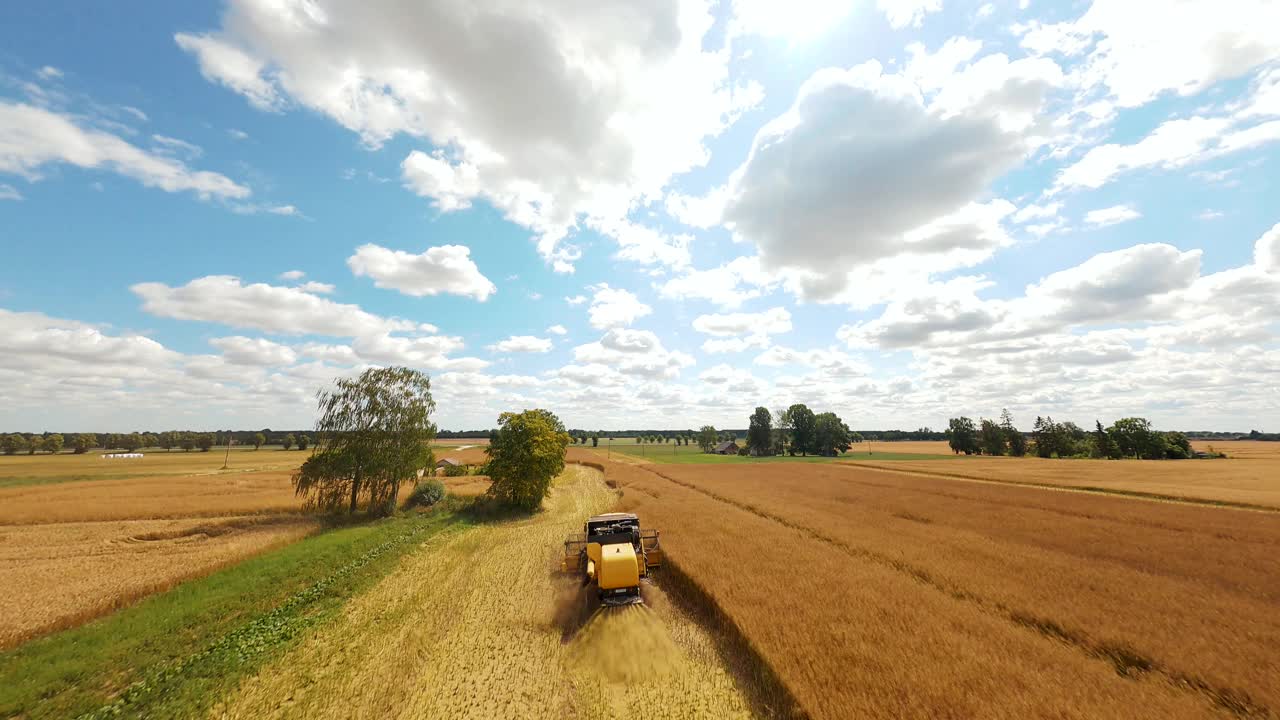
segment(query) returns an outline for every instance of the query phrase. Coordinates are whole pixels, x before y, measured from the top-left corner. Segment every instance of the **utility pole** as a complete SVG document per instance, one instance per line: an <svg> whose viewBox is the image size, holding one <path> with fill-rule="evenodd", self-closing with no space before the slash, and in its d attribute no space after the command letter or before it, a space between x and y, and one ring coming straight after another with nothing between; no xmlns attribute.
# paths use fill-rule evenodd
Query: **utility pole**
<svg viewBox="0 0 1280 720"><path fill-rule="evenodd" d="M229 432L228 434L228 438L226 447L226 451L224 455L224 464L221 469L225 470L229 469L228 463L229 461L229 453L232 442L233 435Z"/></svg>

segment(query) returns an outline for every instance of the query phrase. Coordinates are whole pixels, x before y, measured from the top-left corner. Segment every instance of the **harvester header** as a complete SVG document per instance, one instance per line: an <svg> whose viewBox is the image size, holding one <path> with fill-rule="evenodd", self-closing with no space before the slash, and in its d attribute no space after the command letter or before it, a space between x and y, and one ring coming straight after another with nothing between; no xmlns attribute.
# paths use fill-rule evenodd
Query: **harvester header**
<svg viewBox="0 0 1280 720"><path fill-rule="evenodd" d="M637 515L630 513L607 513L590 517L585 524L583 532L571 535L565 542L561 571L581 573L584 584L593 584L601 602L607 605L621 605L642 602L639 590L640 579L648 576L650 569L660 566L663 559L658 530L642 530Z"/></svg>

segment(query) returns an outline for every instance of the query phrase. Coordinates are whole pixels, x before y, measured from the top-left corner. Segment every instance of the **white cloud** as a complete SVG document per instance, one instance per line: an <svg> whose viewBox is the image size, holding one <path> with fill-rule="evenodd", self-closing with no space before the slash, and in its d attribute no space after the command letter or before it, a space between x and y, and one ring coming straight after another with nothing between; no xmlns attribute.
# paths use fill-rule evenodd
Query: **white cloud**
<svg viewBox="0 0 1280 720"><path fill-rule="evenodd" d="M336 287L332 284L314 281L309 281L298 285L297 284L296 288L305 292L319 294L330 294L334 292Z"/></svg>
<svg viewBox="0 0 1280 720"><path fill-rule="evenodd" d="M1093 47L1075 74L1084 87L1103 87L1119 107L1138 107L1169 91L1189 97L1222 80L1238 76L1280 55L1280 37L1271 29L1280 25L1280 6L1270 0L1236 0L1226 3L1207 3L1196 0L1171 0L1167 2L1135 2L1131 0L1094 0L1085 14L1076 21L1046 25L1035 22L1020 27L1023 46L1036 52L1075 55ZM1158 13L1159 22L1153 22L1154 13Z"/></svg>
<svg viewBox="0 0 1280 720"><path fill-rule="evenodd" d="M210 344L221 351L223 356L228 362L239 365L263 366L292 365L298 356L294 350L286 346L261 338L252 338L241 336L231 336L211 339Z"/></svg>
<svg viewBox="0 0 1280 720"><path fill-rule="evenodd" d="M702 315L694 319L693 326L697 331L719 337L743 335L770 335L788 332L792 329L791 314L786 308L778 307L757 313L743 313Z"/></svg>
<svg viewBox="0 0 1280 720"><path fill-rule="evenodd" d="M1110 226L1140 218L1142 214L1131 205L1116 205L1110 207L1097 209L1087 212L1084 218L1084 223L1097 228Z"/></svg>
<svg viewBox="0 0 1280 720"><path fill-rule="evenodd" d="M1011 220L1016 223L1023 223L1035 219L1056 218L1062 207L1062 202L1051 202L1043 205L1033 204L1029 204L1020 209L1012 215Z"/></svg>
<svg viewBox="0 0 1280 720"><path fill-rule="evenodd" d="M493 352L512 352L545 353L550 351L553 345L551 340L532 336L511 336L488 347Z"/></svg>
<svg viewBox="0 0 1280 720"><path fill-rule="evenodd" d="M119 110L131 116L136 120L140 122L149 122L149 117L145 112L138 108L127 105L118 106Z"/></svg>
<svg viewBox="0 0 1280 720"><path fill-rule="evenodd" d="M88 169L103 168L131 178L147 186L171 192L191 191L203 198L243 199L250 195L249 189L218 173L192 170L179 160L146 152L114 135L98 130L81 127L69 117L38 107L0 101L0 172L14 173L32 180L38 179L40 169L47 164L64 163Z"/></svg>
<svg viewBox="0 0 1280 720"><path fill-rule="evenodd" d="M1206 209L1196 214L1196 219L1203 221L1210 221L1224 217L1224 212L1212 209Z"/></svg>
<svg viewBox="0 0 1280 720"><path fill-rule="evenodd" d="M667 213L681 222L692 227L706 229L716 226L722 221L727 194L727 186L719 186L700 196L691 196L672 191L665 197L665 208Z"/></svg>
<svg viewBox="0 0 1280 720"><path fill-rule="evenodd" d="M693 365L695 361L691 356L679 351L668 351L659 338L651 331L622 328L614 328L605 333L599 341L578 346L574 350L574 360L584 364L606 366L623 375L651 379L674 379L682 368Z"/></svg>
<svg viewBox="0 0 1280 720"><path fill-rule="evenodd" d="M0 200L5 200L20 201L24 199L22 194L14 187L8 184L0 183Z"/></svg>
<svg viewBox="0 0 1280 720"><path fill-rule="evenodd" d="M737 353L755 349L765 349L769 347L771 342L768 335L759 334L740 337L712 338L705 341L701 346L702 351L709 354Z"/></svg>
<svg viewBox="0 0 1280 720"><path fill-rule="evenodd" d="M355 275L371 277L377 287L396 290L415 297L432 296L442 293L461 295L483 302L496 292L496 286L483 275L470 257L470 248L460 245L448 245L429 248L421 254L413 254L398 250L392 250L373 244L367 244L358 248L346 262Z"/></svg>
<svg viewBox="0 0 1280 720"><path fill-rule="evenodd" d="M407 320L383 318L364 311L355 305L340 304L296 288L273 286L262 283L242 284L239 278L231 276L204 276L177 288L154 282L134 284L130 289L143 300L143 310L157 316L214 323L237 327L253 328L281 334L312 334L343 337L430 328Z"/></svg>
<svg viewBox="0 0 1280 720"><path fill-rule="evenodd" d="M567 329L562 325L557 324L548 327L546 331L552 334L563 336L567 334Z"/></svg>
<svg viewBox="0 0 1280 720"><path fill-rule="evenodd" d="M227 131L229 136L234 140L241 141L245 140L249 138L249 134L239 129L232 128Z"/></svg>
<svg viewBox="0 0 1280 720"><path fill-rule="evenodd" d="M54 80L62 78L64 74L61 70L53 66L45 65L36 71L36 74L41 78L47 80Z"/></svg>
<svg viewBox="0 0 1280 720"><path fill-rule="evenodd" d="M598 329L604 329L628 326L641 317L651 314L653 308L643 303L630 291L611 287L606 283L600 283L589 288L593 293L588 311L591 327Z"/></svg>
<svg viewBox="0 0 1280 720"><path fill-rule="evenodd" d="M898 29L909 27L920 27L926 15L932 12L936 12L942 10L942 0L876 0L877 7L882 11L891 27Z"/></svg>
<svg viewBox="0 0 1280 720"><path fill-rule="evenodd" d="M461 338L448 336L425 336L407 337L386 334L358 336L352 341L352 348L360 358L369 362L402 365L433 370L474 371L487 367L490 363L482 359L471 357L450 358L448 354L463 349L464 344Z"/></svg>
<svg viewBox="0 0 1280 720"><path fill-rule="evenodd" d="M400 134L429 141L438 152L412 151L401 168L406 184L448 213L481 198L536 235L539 252L558 270L569 272L578 252L564 240L582 222L607 232L627 217L636 201L660 198L670 178L707 162L706 139L718 135L761 95L758 86L736 86L729 79L727 50L703 48L715 19L706 5L696 2L673 2L641 8L625 0L608 0L585 11L579 6L485 5L433 2L409 12L396 0L355 4L318 0L302 5L233 2L217 32L176 35L178 44L195 55L205 76L243 94L258 107L277 110L288 99L329 117L375 147Z"/></svg>
<svg viewBox="0 0 1280 720"><path fill-rule="evenodd" d="M679 300L701 299L709 301L723 308L736 308L748 300L762 296L767 289L776 284L776 278L762 268L758 256L742 256L718 267L707 270L689 270L657 287L661 297Z"/></svg>
<svg viewBox="0 0 1280 720"><path fill-rule="evenodd" d="M272 79L266 77L266 63L260 60L231 43L210 35L197 35L178 32L173 38L179 47L196 56L202 75L209 81L218 83L246 97L253 105L264 110L278 110L284 105Z"/></svg>
<svg viewBox="0 0 1280 720"><path fill-rule="evenodd" d="M278 279L288 281L292 281L301 279L305 276L305 272L297 269L283 272L278 275Z"/></svg>
<svg viewBox="0 0 1280 720"><path fill-rule="evenodd" d="M574 306L586 303L588 299L585 295L578 295L574 296L565 296L565 302L569 305Z"/></svg>
<svg viewBox="0 0 1280 720"><path fill-rule="evenodd" d="M150 137L155 144L154 151L161 154L185 156L189 160L197 159L203 155L203 148L180 139L158 134L154 134Z"/></svg>
<svg viewBox="0 0 1280 720"><path fill-rule="evenodd" d="M858 270L886 275L886 261L926 272L939 272L981 261L1009 239L999 227L999 220L1014 210L1006 201L974 202L996 178L1019 163L1032 146L1027 134L1045 91L1062 80L1059 69L1050 61L1009 61L1000 55L983 58L953 75L926 103L924 90L906 75L883 74L875 61L846 70L823 69L804 83L792 108L766 125L756 136L749 158L732 176L725 217L739 237L758 246L761 264L794 274L789 285L803 297L826 302L839 298L854 284L849 275Z"/></svg>
<svg viewBox="0 0 1280 720"><path fill-rule="evenodd" d="M753 363L764 366L779 367L790 365L801 365L811 367L827 378L848 378L861 377L870 373L870 367L863 361L840 350L828 349L797 350L781 346L774 346L757 356Z"/></svg>

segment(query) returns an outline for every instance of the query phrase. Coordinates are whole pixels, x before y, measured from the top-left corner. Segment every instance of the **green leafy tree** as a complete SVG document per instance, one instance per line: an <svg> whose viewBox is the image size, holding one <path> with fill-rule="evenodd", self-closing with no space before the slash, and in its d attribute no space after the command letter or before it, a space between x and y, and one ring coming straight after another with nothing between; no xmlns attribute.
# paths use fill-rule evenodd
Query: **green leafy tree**
<svg viewBox="0 0 1280 720"><path fill-rule="evenodd" d="M111 433L106 433L101 436L102 445L101 446L103 450L110 451L119 447L118 442L118 436Z"/></svg>
<svg viewBox="0 0 1280 720"><path fill-rule="evenodd" d="M963 453L970 456L979 450L976 426L972 419L963 416L958 418L950 418L947 433L950 447L955 454Z"/></svg>
<svg viewBox="0 0 1280 720"><path fill-rule="evenodd" d="M787 409L786 414L791 426L791 451L793 455L797 451L804 455L817 451L815 442L816 420L815 414L804 404L794 404Z"/></svg>
<svg viewBox="0 0 1280 720"><path fill-rule="evenodd" d="M306 451L310 443L310 439L308 435L304 434L299 434L297 437L297 445L299 450Z"/></svg>
<svg viewBox="0 0 1280 720"><path fill-rule="evenodd" d="M86 454L90 449L96 445L96 436L86 433L75 435L72 443L74 454Z"/></svg>
<svg viewBox="0 0 1280 720"><path fill-rule="evenodd" d="M1145 418L1131 417L1117 420L1107 431L1115 443L1121 457L1133 457L1149 459L1156 459L1164 457L1164 444L1158 433L1153 430L1149 421Z"/></svg>
<svg viewBox="0 0 1280 720"><path fill-rule="evenodd" d="M592 447L598 447L599 440L600 438L599 434L593 434L591 438L592 443Z"/></svg>
<svg viewBox="0 0 1280 720"><path fill-rule="evenodd" d="M772 448L772 417L768 409L763 407L757 407L749 419L747 438L746 446L753 455L762 456L768 455Z"/></svg>
<svg viewBox="0 0 1280 720"><path fill-rule="evenodd" d="M295 445L296 439L293 434L287 434L282 442L282 446L285 451L289 450Z"/></svg>
<svg viewBox="0 0 1280 720"><path fill-rule="evenodd" d="M136 451L142 446L141 435L136 433L118 435L114 446L131 453Z"/></svg>
<svg viewBox="0 0 1280 720"><path fill-rule="evenodd" d="M266 443L267 438L263 433L259 432L254 435L252 442L255 450L259 450L262 445Z"/></svg>
<svg viewBox="0 0 1280 720"><path fill-rule="evenodd" d="M13 433L4 437L4 453L11 456L28 449L30 444L25 436L17 433Z"/></svg>
<svg viewBox="0 0 1280 720"><path fill-rule="evenodd" d="M569 439L559 418L547 410L535 409L516 413L504 413L499 416L498 438L486 450L489 458L488 472L492 482L488 494L504 504L530 511L537 509L549 491L552 479L563 471L565 454Z"/></svg>
<svg viewBox="0 0 1280 720"><path fill-rule="evenodd" d="M718 442L719 434L715 427L707 424L701 428L697 435L697 442L702 452L707 453L711 452L714 447Z"/></svg>
<svg viewBox="0 0 1280 720"><path fill-rule="evenodd" d="M215 441L214 433L200 433L196 438L196 444L199 448L201 452L209 452L213 446Z"/></svg>
<svg viewBox="0 0 1280 720"><path fill-rule="evenodd" d="M1095 430L1093 433L1094 446L1099 457L1111 459L1117 459L1121 457L1120 450L1111 436L1098 420L1095 420Z"/></svg>
<svg viewBox="0 0 1280 720"><path fill-rule="evenodd" d="M369 514L386 514L394 509L400 485L415 479L418 470L434 465L430 444L437 431L430 418L435 409L428 377L418 371L403 367L369 368L356 378L337 378L332 389L321 390L318 394L319 419L316 424L316 450L292 478L297 495L305 496L307 507L327 511L336 511L346 505L348 513L355 514L361 499L366 500Z"/></svg>
<svg viewBox="0 0 1280 720"><path fill-rule="evenodd" d="M194 433L190 432L180 432L177 439L179 448L187 452L193 450L196 446L196 439Z"/></svg>
<svg viewBox="0 0 1280 720"><path fill-rule="evenodd" d="M60 434L54 433L44 437L42 442L44 450L56 455L63 449L64 443L64 437Z"/></svg>
<svg viewBox="0 0 1280 720"><path fill-rule="evenodd" d="M167 452L171 450L176 444L175 433L171 431L160 432L157 438L158 447L162 448Z"/></svg>
<svg viewBox="0 0 1280 720"><path fill-rule="evenodd" d="M1007 408L1002 410L1000 427L1004 435L1010 456L1021 457L1026 456L1027 450L1027 440L1024 434L1016 428L1011 415Z"/></svg>
<svg viewBox="0 0 1280 720"><path fill-rule="evenodd" d="M980 424L979 437L979 448L983 454L994 456L1004 456L1008 450L1006 432L994 421L983 417Z"/></svg>
<svg viewBox="0 0 1280 720"><path fill-rule="evenodd" d="M812 447L815 454L823 456L833 456L846 452L850 447L850 430L838 416L830 412L825 412L815 416L814 420L813 443Z"/></svg>
<svg viewBox="0 0 1280 720"><path fill-rule="evenodd" d="M1180 432L1167 432L1161 434L1165 448L1165 457L1168 459L1186 459L1192 457L1193 453L1189 440L1186 435Z"/></svg>
<svg viewBox="0 0 1280 720"><path fill-rule="evenodd" d="M1056 456L1062 456L1064 448L1060 448L1060 434L1056 425L1050 416L1043 417L1037 416L1033 426L1032 434L1036 455L1042 458L1048 458Z"/></svg>

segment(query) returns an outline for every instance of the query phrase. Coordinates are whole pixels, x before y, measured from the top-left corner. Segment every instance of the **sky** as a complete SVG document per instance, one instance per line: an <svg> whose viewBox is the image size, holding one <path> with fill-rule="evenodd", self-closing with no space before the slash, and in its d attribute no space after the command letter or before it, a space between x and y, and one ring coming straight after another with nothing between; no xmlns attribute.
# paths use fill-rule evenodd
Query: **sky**
<svg viewBox="0 0 1280 720"><path fill-rule="evenodd" d="M441 428L491 428L502 411L548 407L570 427L587 429L745 427L751 410L803 402L856 428L943 428L952 416L995 417L1006 407L1024 428L1039 414L1087 425L1140 414L1164 429L1277 430L1280 421L1280 4L1269 0L1093 0L652 1L290 0L88 3L50 1L0 7L0 431L110 431L311 426L319 388L372 366L405 365L429 373Z"/></svg>

